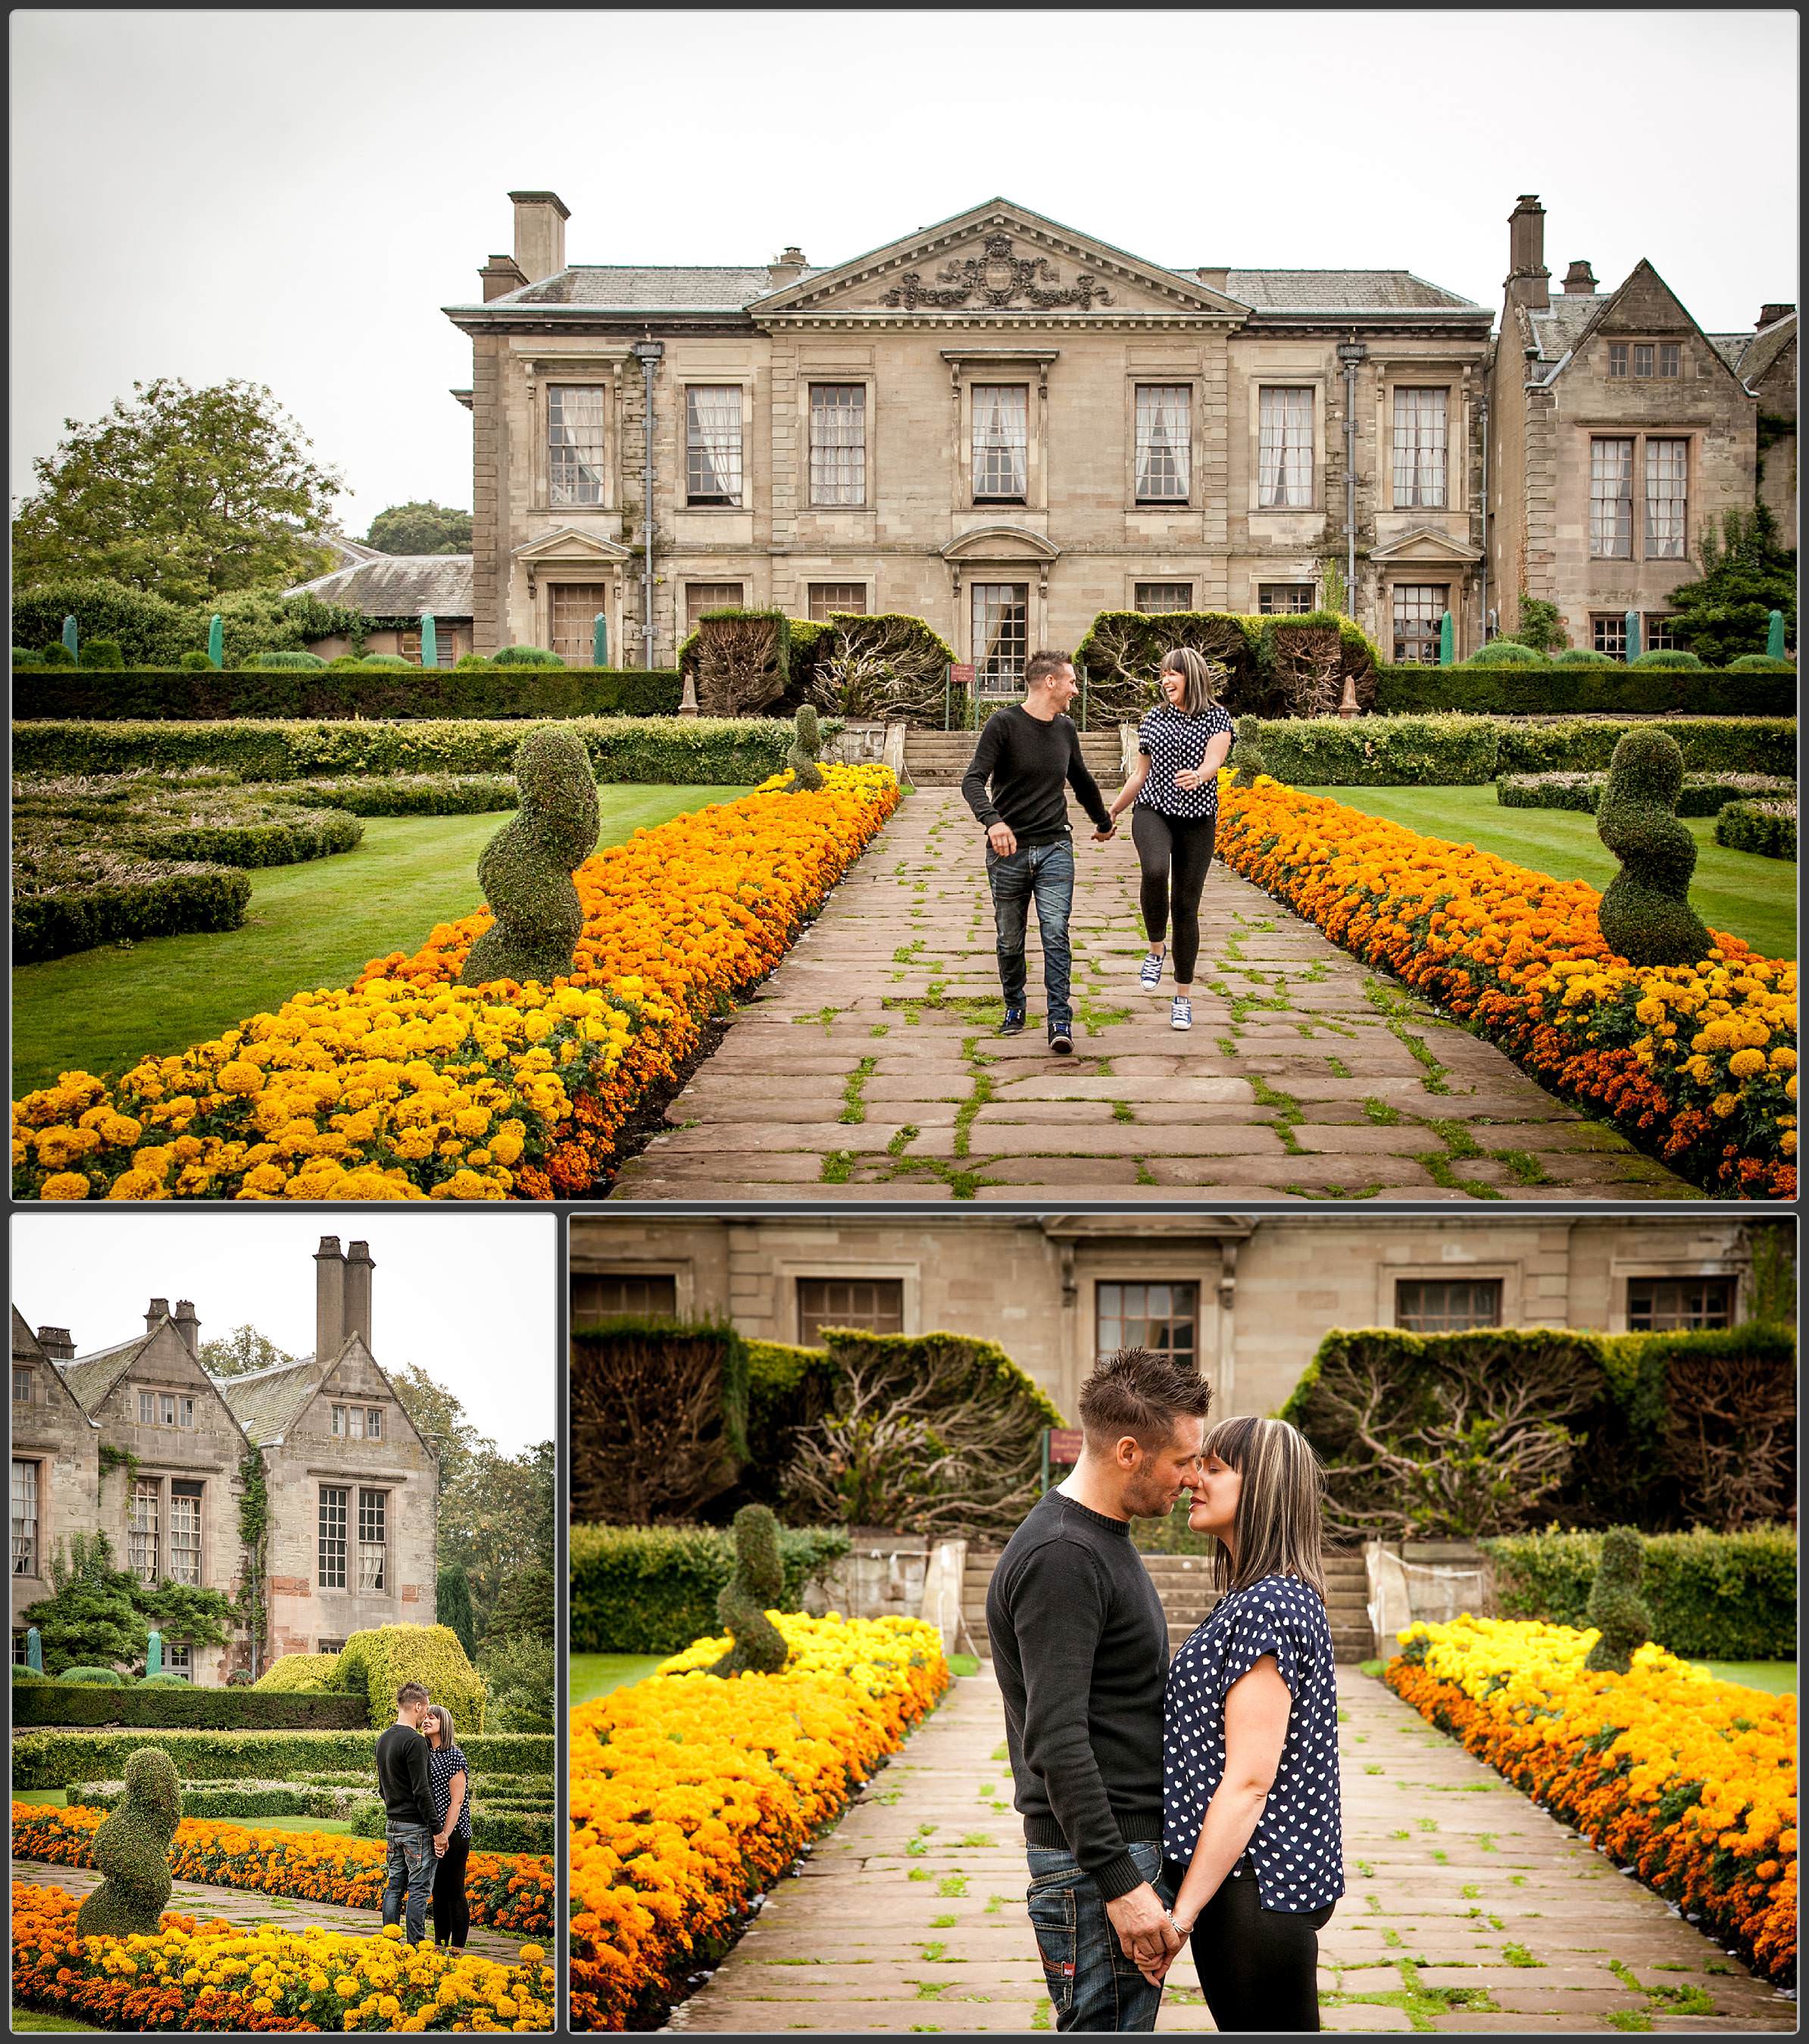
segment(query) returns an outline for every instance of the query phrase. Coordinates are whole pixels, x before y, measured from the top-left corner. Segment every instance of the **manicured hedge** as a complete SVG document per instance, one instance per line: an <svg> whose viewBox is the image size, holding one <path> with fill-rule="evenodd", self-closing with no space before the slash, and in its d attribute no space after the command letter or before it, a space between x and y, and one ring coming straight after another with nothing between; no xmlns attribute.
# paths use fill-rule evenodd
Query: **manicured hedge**
<svg viewBox="0 0 1809 2044"><path fill-rule="evenodd" d="M232 720L210 724L43 722L14 726L13 761L14 773L108 774L148 768L225 767L255 782L401 774L493 774L509 773L517 748L533 724L475 719L413 722ZM559 726L584 740L600 783L755 785L783 769L792 727L778 719L614 718L574 719ZM825 737L839 733L840 723L825 720Z"/></svg>
<svg viewBox="0 0 1809 2044"><path fill-rule="evenodd" d="M284 792L298 798L325 803L359 816L447 815L490 813L512 809L518 806L519 792L512 776L503 774L397 774L359 778L343 778L284 783Z"/></svg>
<svg viewBox="0 0 1809 2044"><path fill-rule="evenodd" d="M507 1854L550 1854L554 1849L555 1817L551 1812L542 1813L487 1810L481 1806L473 1808L471 1850Z"/></svg>
<svg viewBox="0 0 1809 2044"><path fill-rule="evenodd" d="M1390 714L1455 712L1517 715L1669 713L1684 716L1794 716L1798 708L1795 673L1780 674L1631 669L1612 663L1606 667L1541 668L1391 665L1378 670L1375 708Z"/></svg>
<svg viewBox="0 0 1809 2044"><path fill-rule="evenodd" d="M482 1678L472 1666L456 1635L447 1626L400 1623L357 1631L349 1635L328 1678L328 1687L354 1697L364 1709L364 1721L378 1731L394 1722L397 1692L406 1682L420 1681L452 1712L455 1722L480 1732L486 1692Z"/></svg>
<svg viewBox="0 0 1809 2044"><path fill-rule="evenodd" d="M133 833L130 843L152 858L179 862L205 862L238 868L265 868L305 862L353 850L363 839L363 825L353 814L332 809L297 809L283 818L252 823L194 824L141 829Z"/></svg>
<svg viewBox="0 0 1809 2044"><path fill-rule="evenodd" d="M698 1527L641 1527L580 1524L571 1528L570 1640L573 1652L673 1654L718 1630L716 1600L734 1573L734 1543L727 1530ZM848 1537L839 1529L782 1529L780 1537L785 1587L778 1609L797 1610L804 1587L848 1551Z"/></svg>
<svg viewBox="0 0 1809 2044"><path fill-rule="evenodd" d="M344 1819L360 1795L360 1790L292 1785L202 1785L183 1783L182 1815L249 1822L274 1816L301 1816L317 1819ZM125 1789L122 1781L72 1784L67 1791L68 1806L111 1810L121 1800Z"/></svg>
<svg viewBox="0 0 1809 2044"><path fill-rule="evenodd" d="M672 671L490 665L428 669L405 665L242 669L202 673L166 667L92 672L79 669L14 670L14 720L229 720L252 718L362 719L498 719L665 716L676 713L682 691L679 674Z"/></svg>
<svg viewBox="0 0 1809 2044"><path fill-rule="evenodd" d="M232 930L244 924L252 886L244 872L202 865L157 866L148 860L90 858L77 851L15 870L12 918L13 962L22 965L118 942L194 932ZM88 878L97 872L117 873L118 878Z"/></svg>
<svg viewBox="0 0 1809 2044"><path fill-rule="evenodd" d="M275 1731L16 1730L13 1740L13 1787L22 1789L60 1788L73 1783L122 1777L132 1753L149 1745L168 1753L183 1780L306 1780L328 1772L368 1776L373 1765L373 1732L367 1727L354 1731ZM459 1739L477 1778L492 1773L528 1773L550 1777L555 1763L553 1734L465 1734ZM293 1700L252 1690L236 1692L272 1704Z"/></svg>
<svg viewBox="0 0 1809 2044"><path fill-rule="evenodd" d="M1651 1614L1653 1640L1682 1658L1729 1662L1796 1659L1798 1540L1794 1531L1780 1527L1727 1534L1703 1528L1651 1535L1646 1540L1641 1595ZM1503 1536L1480 1543L1492 1565L1500 1616L1582 1628L1588 1627L1587 1605L1603 1543L1601 1532L1554 1529L1538 1533Z"/></svg>
<svg viewBox="0 0 1809 2044"><path fill-rule="evenodd" d="M271 1731L331 1731L359 1725L365 1722L359 1698L319 1692L261 1692L252 1688L191 1689L159 1686L118 1690L83 1684L53 1683L20 1689L13 1698L14 1723L18 1726L200 1727Z"/></svg>
<svg viewBox="0 0 1809 2044"><path fill-rule="evenodd" d="M1502 806L1550 809L1596 813L1607 777L1604 772L1504 775L1496 781L1497 801ZM1719 815L1728 805L1786 797L1795 802L1796 782L1775 776L1735 774L1685 774L1675 813L1685 817Z"/></svg>
<svg viewBox="0 0 1809 2044"><path fill-rule="evenodd" d="M1728 803L1719 811L1715 835L1719 845L1794 862L1797 857L1797 802L1793 793L1788 799L1740 800Z"/></svg>

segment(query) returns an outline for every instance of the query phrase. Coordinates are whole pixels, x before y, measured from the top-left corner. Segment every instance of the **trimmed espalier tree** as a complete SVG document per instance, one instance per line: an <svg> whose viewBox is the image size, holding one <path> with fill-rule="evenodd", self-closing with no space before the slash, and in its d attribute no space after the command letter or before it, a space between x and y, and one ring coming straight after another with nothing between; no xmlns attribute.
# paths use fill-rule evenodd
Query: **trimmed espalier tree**
<svg viewBox="0 0 1809 2044"><path fill-rule="evenodd" d="M1585 1659L1586 1669L1628 1673L1634 1650L1652 1638L1653 1625L1650 1612L1639 1594L1643 1568L1643 1540L1635 1528L1621 1525L1608 1529L1603 1539L1601 1557L1586 1607L1587 1623L1600 1634Z"/></svg>
<svg viewBox="0 0 1809 2044"><path fill-rule="evenodd" d="M718 1596L718 1620L732 1636L731 1650L711 1667L711 1673L724 1678L745 1673L780 1673L789 1655L785 1640L766 1614L784 1595L784 1573L776 1516L767 1507L750 1504L736 1512L732 1524L736 1558L735 1573Z"/></svg>
<svg viewBox="0 0 1809 2044"><path fill-rule="evenodd" d="M495 921L472 945L459 983L474 986L500 979L547 983L571 973L584 916L572 875L595 849L601 828L595 776L585 745L574 732L547 727L529 733L517 748L513 764L521 801L517 813L493 838L478 861L478 878Z"/></svg>
<svg viewBox="0 0 1809 2044"><path fill-rule="evenodd" d="M792 774L790 793L819 791L827 784L818 763L823 742L817 710L808 704L800 706L796 713L793 740L786 755L786 764Z"/></svg>
<svg viewBox="0 0 1809 2044"><path fill-rule="evenodd" d="M181 1815L182 1797L178 1773L171 1757L159 1748L141 1748L131 1754L125 1765L121 1798L94 1834L92 1862L105 1878L82 1904L75 1923L78 1936L155 1934L173 1886L167 1855Z"/></svg>
<svg viewBox="0 0 1809 2044"><path fill-rule="evenodd" d="M1597 836L1620 862L1620 870L1602 897L1598 916L1602 936L1634 966L1692 963L1705 957L1711 946L1709 932L1688 901L1688 886L1698 856L1695 840L1675 814L1685 771L1680 747L1669 733L1648 728L1627 732L1615 745L1597 813Z"/></svg>

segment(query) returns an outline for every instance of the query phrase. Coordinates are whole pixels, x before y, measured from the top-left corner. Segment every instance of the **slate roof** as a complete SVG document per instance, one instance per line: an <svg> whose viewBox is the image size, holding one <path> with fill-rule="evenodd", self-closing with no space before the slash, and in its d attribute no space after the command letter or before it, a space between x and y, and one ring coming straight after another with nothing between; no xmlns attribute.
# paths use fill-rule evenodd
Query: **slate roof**
<svg viewBox="0 0 1809 2044"><path fill-rule="evenodd" d="M106 1348L76 1357L72 1362L57 1364L61 1376L85 1412L91 1415L105 1399L140 1349L152 1338L150 1331Z"/></svg>
<svg viewBox="0 0 1809 2044"><path fill-rule="evenodd" d="M1754 384L1770 370L1784 349L1796 340L1797 332L1797 316L1795 312L1745 338L1747 343L1738 364L1739 372L1749 384Z"/></svg>
<svg viewBox="0 0 1809 2044"><path fill-rule="evenodd" d="M1742 358L1754 341L1755 336L1750 332L1726 334L1706 333L1704 336L1730 368L1741 374Z"/></svg>
<svg viewBox="0 0 1809 2044"><path fill-rule="evenodd" d="M341 568L287 590L285 594L311 594L326 601L356 609L373 617L417 617L429 612L437 619L465 620L474 615L473 560L470 555L414 556L379 555L367 561Z"/></svg>
<svg viewBox="0 0 1809 2044"><path fill-rule="evenodd" d="M1258 310L1282 312L1394 312L1421 309L1479 313L1485 309L1478 304L1403 270L1337 270L1231 269L1226 271L1225 294Z"/></svg>
<svg viewBox="0 0 1809 2044"><path fill-rule="evenodd" d="M1608 301L1609 294L1554 298L1549 310L1531 310L1526 314L1539 352L1538 361L1554 364L1572 352Z"/></svg>
<svg viewBox="0 0 1809 2044"><path fill-rule="evenodd" d="M766 264L754 266L571 266L551 277L490 301L491 309L541 305L574 305L602 310L665 310L739 311L774 290ZM793 282L803 282L823 273L820 267L806 267Z"/></svg>
<svg viewBox="0 0 1809 2044"><path fill-rule="evenodd" d="M319 1388L325 1374L312 1356L216 1382L217 1390L249 1439L259 1447L280 1439Z"/></svg>

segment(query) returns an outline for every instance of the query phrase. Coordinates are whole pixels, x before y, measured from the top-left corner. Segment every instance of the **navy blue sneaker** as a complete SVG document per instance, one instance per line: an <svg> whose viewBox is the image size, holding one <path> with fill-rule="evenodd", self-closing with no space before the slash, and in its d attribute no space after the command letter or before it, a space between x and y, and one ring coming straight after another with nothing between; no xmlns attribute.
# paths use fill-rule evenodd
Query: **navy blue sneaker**
<svg viewBox="0 0 1809 2044"><path fill-rule="evenodd" d="M1022 1032L1025 1026L1026 1010L1021 1007L1014 1008L1008 1006L1005 1009L1003 1022L997 1033L1002 1036L1013 1035Z"/></svg>
<svg viewBox="0 0 1809 2044"><path fill-rule="evenodd" d="M1051 1053L1058 1055L1073 1055L1073 1045L1070 1026L1065 1024L1058 1024L1051 1026L1049 1031L1049 1047Z"/></svg>

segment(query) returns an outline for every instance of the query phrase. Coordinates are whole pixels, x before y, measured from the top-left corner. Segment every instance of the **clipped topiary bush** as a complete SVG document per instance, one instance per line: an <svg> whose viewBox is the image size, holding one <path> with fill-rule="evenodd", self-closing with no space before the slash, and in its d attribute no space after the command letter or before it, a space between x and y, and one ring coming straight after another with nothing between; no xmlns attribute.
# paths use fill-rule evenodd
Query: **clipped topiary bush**
<svg viewBox="0 0 1809 2044"><path fill-rule="evenodd" d="M48 642L34 657L34 664L43 667L73 667L78 664L75 657L71 654L67 647L60 640Z"/></svg>
<svg viewBox="0 0 1809 2044"><path fill-rule="evenodd" d="M1651 1616L1639 1594L1642 1567L1642 1540L1636 1529L1620 1525L1607 1530L1603 1536L1600 1562L1590 1594L1586 1615L1589 1625L1597 1629L1600 1636L1585 1658L1585 1666L1592 1670L1627 1673L1634 1650L1650 1639L1653 1629Z"/></svg>
<svg viewBox="0 0 1809 2044"><path fill-rule="evenodd" d="M534 646L522 645L502 647L489 658L497 666L532 666L563 667L565 663L560 655L549 649ZM463 667L467 662L482 656L467 655L462 658L459 664Z"/></svg>
<svg viewBox="0 0 1809 2044"><path fill-rule="evenodd" d="M171 1670L163 1669L144 1676L137 1686L140 1688L177 1688L189 1689L194 1686L187 1676Z"/></svg>
<svg viewBox="0 0 1809 2044"><path fill-rule="evenodd" d="M359 663L362 667L399 668L411 668L418 664L398 654L377 653L363 655Z"/></svg>
<svg viewBox="0 0 1809 2044"><path fill-rule="evenodd" d="M168 1755L155 1747L134 1751L124 1769L124 1790L120 1803L94 1835L93 1864L106 1877L81 1904L76 1923L77 1935L123 1938L138 1934L155 1934L173 1887L167 1855L181 1816L182 1804L178 1772Z"/></svg>
<svg viewBox="0 0 1809 2044"><path fill-rule="evenodd" d="M182 671L194 673L211 673L214 671L213 663L205 652L191 649L181 654L176 662L177 668Z"/></svg>
<svg viewBox="0 0 1809 2044"><path fill-rule="evenodd" d="M1458 664L1465 667L1541 667L1548 664L1546 656L1515 640L1498 638L1475 650Z"/></svg>
<svg viewBox="0 0 1809 2044"><path fill-rule="evenodd" d="M292 1654L278 1657L252 1685L260 1692L325 1692L333 1688L332 1677L338 1662L338 1654Z"/></svg>
<svg viewBox="0 0 1809 2044"><path fill-rule="evenodd" d="M121 646L116 640L98 639L83 642L79 649L78 664L82 668L98 670L120 670L125 667L125 663Z"/></svg>
<svg viewBox="0 0 1809 2044"><path fill-rule="evenodd" d="M243 664L250 670L323 669L328 664L321 657L304 650L259 652ZM205 655L201 658L205 665Z"/></svg>
<svg viewBox="0 0 1809 2044"><path fill-rule="evenodd" d="M1757 653L1740 655L1728 663L1726 671L1796 674L1796 663L1788 659Z"/></svg>
<svg viewBox="0 0 1809 2044"><path fill-rule="evenodd" d="M1705 958L1711 943L1706 927L1688 901L1688 886L1698 858L1695 840L1675 813L1684 779L1683 755L1676 741L1661 730L1628 732L1616 745L1597 813L1597 836L1620 862L1620 870L1601 897L1598 916L1603 937L1628 963L1635 966L1688 964Z"/></svg>
<svg viewBox="0 0 1809 2044"><path fill-rule="evenodd" d="M1718 845L1792 862L1797 859L1797 802L1794 794L1776 798L1736 801L1723 805L1718 813L1715 835Z"/></svg>
<svg viewBox="0 0 1809 2044"><path fill-rule="evenodd" d="M1627 663L1629 667L1677 670L1701 670L1707 664L1696 654L1680 648L1650 650L1634 656Z"/></svg>
<svg viewBox="0 0 1809 2044"><path fill-rule="evenodd" d="M338 1656L331 1680L332 1689L363 1697L369 1724L374 1728L386 1727L395 1719L397 1690L408 1680L425 1684L433 1700L446 1704L458 1724L482 1731L486 1686L448 1627L395 1624L353 1633Z"/></svg>
<svg viewBox="0 0 1809 2044"><path fill-rule="evenodd" d="M712 1666L710 1673L726 1678L747 1672L778 1673L784 1669L789 1654L784 1639L766 1614L777 1605L784 1589L784 1573L780 1553L778 1520L769 1508L750 1504L738 1511L732 1524L736 1550L736 1572L718 1596L718 1622L732 1635L731 1650Z"/></svg>
<svg viewBox="0 0 1809 2044"><path fill-rule="evenodd" d="M87 1666L75 1666L65 1669L57 1679L65 1683L119 1688L126 1686L125 1678L117 1671L113 1669Z"/></svg>
<svg viewBox="0 0 1809 2044"><path fill-rule="evenodd" d="M792 774L790 792L816 792L827 785L818 763L823 739L816 709L808 704L801 706L796 713L793 743L786 755L786 763Z"/></svg>
<svg viewBox="0 0 1809 2044"><path fill-rule="evenodd" d="M1611 655L1592 647L1565 647L1550 655L1550 665L1563 667L1615 667L1619 665Z"/></svg>
<svg viewBox="0 0 1809 2044"><path fill-rule="evenodd" d="M571 875L596 847L601 828L596 780L582 738L556 726L532 732L517 749L513 769L520 793L520 809L489 843L478 863L478 878L495 920L472 946L459 983L473 986L501 979L547 983L570 973L584 915Z"/></svg>

